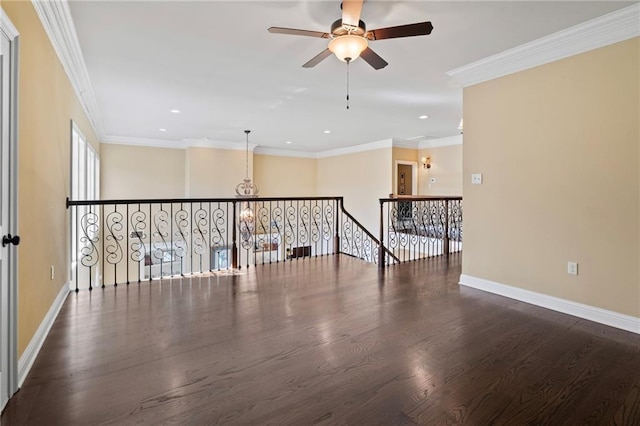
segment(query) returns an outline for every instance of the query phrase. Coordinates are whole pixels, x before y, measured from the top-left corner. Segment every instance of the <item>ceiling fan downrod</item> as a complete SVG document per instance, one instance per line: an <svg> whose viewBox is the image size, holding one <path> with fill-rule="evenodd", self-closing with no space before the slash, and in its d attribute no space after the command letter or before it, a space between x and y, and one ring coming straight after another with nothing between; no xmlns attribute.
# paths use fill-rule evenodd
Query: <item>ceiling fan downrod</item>
<svg viewBox="0 0 640 426"><path fill-rule="evenodd" d="M347 70L346 92L346 109L349 110L349 85L349 67L351 60L351 58L346 58Z"/></svg>

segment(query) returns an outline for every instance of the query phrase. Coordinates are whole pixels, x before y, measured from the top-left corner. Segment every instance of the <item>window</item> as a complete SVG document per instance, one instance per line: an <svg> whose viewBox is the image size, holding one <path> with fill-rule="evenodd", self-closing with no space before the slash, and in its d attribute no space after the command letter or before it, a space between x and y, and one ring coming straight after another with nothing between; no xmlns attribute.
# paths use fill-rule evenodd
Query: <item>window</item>
<svg viewBox="0 0 640 426"><path fill-rule="evenodd" d="M93 147L87 143L86 139L74 123L72 123L72 151L71 174L71 200L95 200L99 199L99 184L100 160L98 155Z"/></svg>
<svg viewBox="0 0 640 426"><path fill-rule="evenodd" d="M99 190L100 186L100 159L96 151L87 141L76 125L72 121L71 131L71 200L97 200L100 196ZM91 227L84 230L79 222L87 218L89 214L93 214L99 221L99 211L92 211L92 207L80 207L71 209L71 268L70 272L71 278L71 288L75 287L75 281L87 281L85 277L77 277L77 263L82 257L82 250L88 247L95 236L95 229Z"/></svg>

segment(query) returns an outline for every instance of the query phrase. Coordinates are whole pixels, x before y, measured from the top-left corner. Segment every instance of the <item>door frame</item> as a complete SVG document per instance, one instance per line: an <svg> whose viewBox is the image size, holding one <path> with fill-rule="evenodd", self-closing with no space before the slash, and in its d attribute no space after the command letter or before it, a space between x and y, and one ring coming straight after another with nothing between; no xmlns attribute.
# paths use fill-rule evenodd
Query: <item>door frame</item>
<svg viewBox="0 0 640 426"><path fill-rule="evenodd" d="M17 116L18 110L18 89L19 67L18 63L19 55L19 33L0 5L0 31L7 35L11 45L10 59L11 57L9 105L9 182L4 186L8 190L9 208L9 215L8 226L4 229L4 233L18 234L18 144L18 120ZM8 301L1 303L9 309L2 309L3 323L8 325L6 338L7 344L0 356L8 359L8 371L1 373L7 375L8 399L18 390L18 379L17 368L18 364L17 349L17 281L18 251L15 246L9 246L6 259L9 277L8 284ZM4 407L6 401L0 401L0 412Z"/></svg>
<svg viewBox="0 0 640 426"><path fill-rule="evenodd" d="M418 162L412 161L399 160L395 160L394 174L395 176L393 192L396 195L398 183L398 165L408 165L412 166L412 196L418 196Z"/></svg>

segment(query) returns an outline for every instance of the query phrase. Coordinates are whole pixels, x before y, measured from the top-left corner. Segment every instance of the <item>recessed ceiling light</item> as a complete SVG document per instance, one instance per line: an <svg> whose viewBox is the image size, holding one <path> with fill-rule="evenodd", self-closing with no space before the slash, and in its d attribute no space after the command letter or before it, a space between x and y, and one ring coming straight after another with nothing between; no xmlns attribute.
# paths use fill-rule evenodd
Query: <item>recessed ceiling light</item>
<svg viewBox="0 0 640 426"><path fill-rule="evenodd" d="M166 132L168 130L164 128L160 128L159 131L164 132Z"/></svg>
<svg viewBox="0 0 640 426"><path fill-rule="evenodd" d="M419 119L427 119L430 117L427 115L423 115L419 116Z"/></svg>
<svg viewBox="0 0 640 426"><path fill-rule="evenodd" d="M176 109L172 109L170 112L175 114L179 114L181 111Z"/></svg>
<svg viewBox="0 0 640 426"><path fill-rule="evenodd" d="M287 144L291 144L293 142L289 141L284 142Z"/></svg>
<svg viewBox="0 0 640 426"><path fill-rule="evenodd" d="M329 130L324 130L323 133L328 134L332 132Z"/></svg>

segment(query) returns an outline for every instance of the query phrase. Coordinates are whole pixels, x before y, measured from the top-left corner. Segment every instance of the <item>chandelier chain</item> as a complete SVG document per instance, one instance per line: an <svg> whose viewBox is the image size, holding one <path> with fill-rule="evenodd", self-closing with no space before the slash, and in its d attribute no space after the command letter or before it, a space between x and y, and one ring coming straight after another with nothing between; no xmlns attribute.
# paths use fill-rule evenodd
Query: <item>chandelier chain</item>
<svg viewBox="0 0 640 426"><path fill-rule="evenodd" d="M248 178L248 154L249 156L248 143L249 143L248 138L250 131L251 130L245 130L246 138L246 143L245 162L245 177Z"/></svg>

